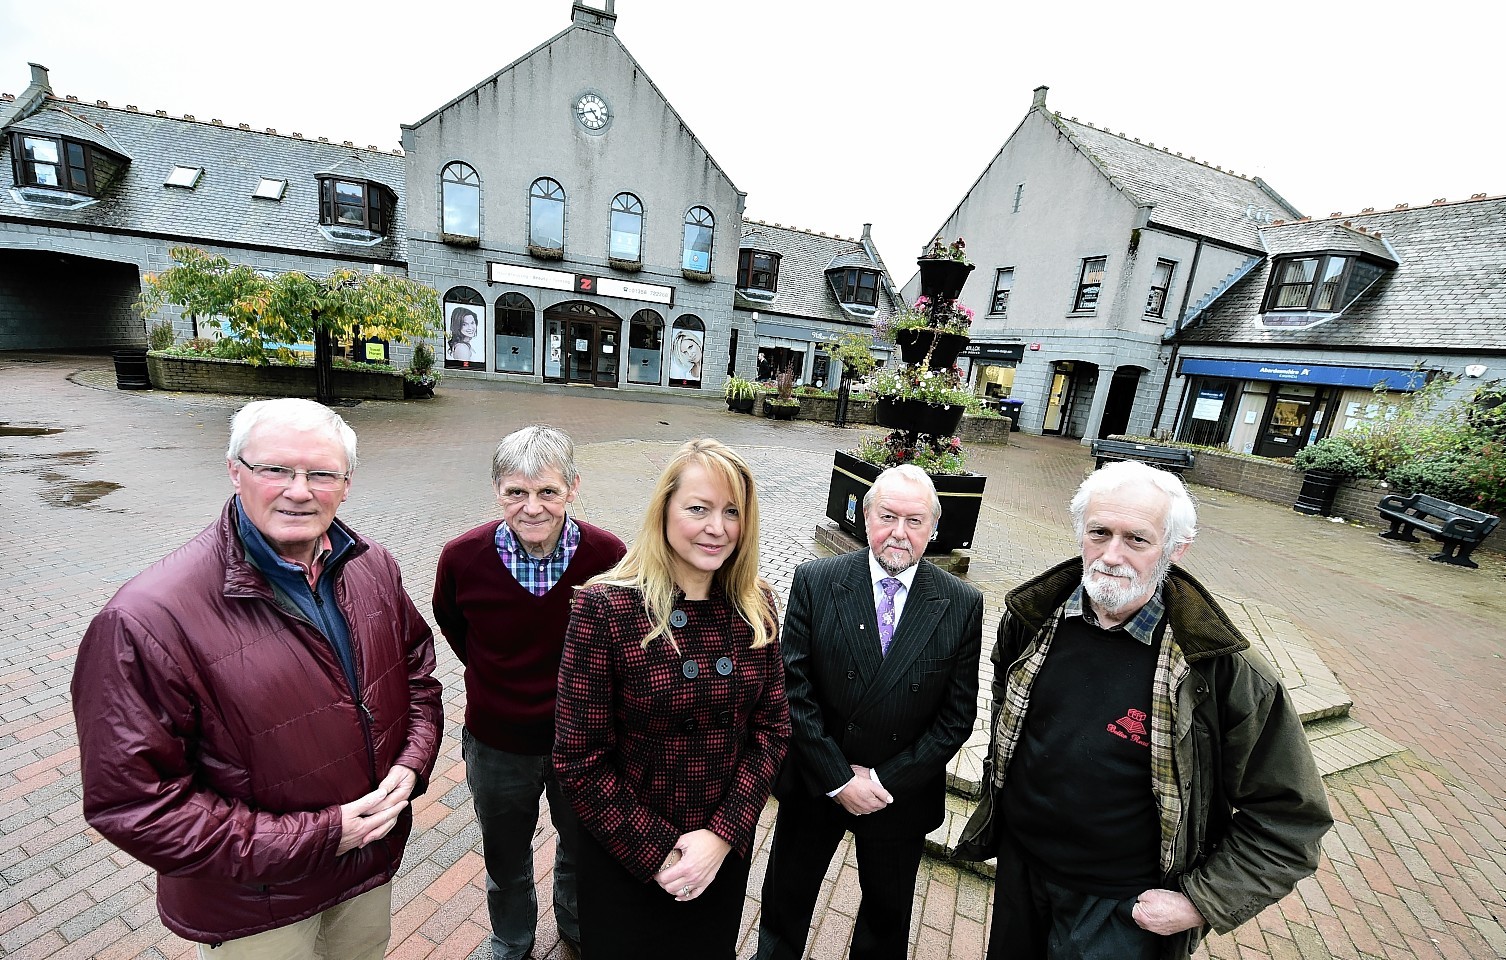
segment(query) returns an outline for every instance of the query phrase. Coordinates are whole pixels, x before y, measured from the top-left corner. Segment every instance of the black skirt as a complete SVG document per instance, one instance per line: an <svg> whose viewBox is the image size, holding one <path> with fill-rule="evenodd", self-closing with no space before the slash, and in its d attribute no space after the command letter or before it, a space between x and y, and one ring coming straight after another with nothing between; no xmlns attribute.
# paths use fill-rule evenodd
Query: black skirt
<svg viewBox="0 0 1506 960"><path fill-rule="evenodd" d="M584 828L580 829L578 848L578 905L582 960L631 960L637 958L660 960L677 954L710 960L734 960L750 865L734 852L729 852L710 887L694 900L681 903L653 882L643 883L633 876Z"/></svg>

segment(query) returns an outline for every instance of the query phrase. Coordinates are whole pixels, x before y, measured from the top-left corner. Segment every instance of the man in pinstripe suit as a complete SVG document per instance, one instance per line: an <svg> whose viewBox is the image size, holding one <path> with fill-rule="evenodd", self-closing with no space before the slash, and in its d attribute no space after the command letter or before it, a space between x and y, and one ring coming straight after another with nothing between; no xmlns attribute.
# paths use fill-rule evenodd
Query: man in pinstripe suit
<svg viewBox="0 0 1506 960"><path fill-rule="evenodd" d="M781 639L794 737L776 789L779 809L763 891L758 954L759 960L793 960L803 955L816 899L831 857L846 832L855 835L862 895L849 956L857 960L906 957L914 886L926 834L943 822L946 766L972 730L976 714L983 601L981 591L921 559L941 514L939 500L927 474L908 464L880 474L862 504L870 549L807 563L796 569Z"/></svg>

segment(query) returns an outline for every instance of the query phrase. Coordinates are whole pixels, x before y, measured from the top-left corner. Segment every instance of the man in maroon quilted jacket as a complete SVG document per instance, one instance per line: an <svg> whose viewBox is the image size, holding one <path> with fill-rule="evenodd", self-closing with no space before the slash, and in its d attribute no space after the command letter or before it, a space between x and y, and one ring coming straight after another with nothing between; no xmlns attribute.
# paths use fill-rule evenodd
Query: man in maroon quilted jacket
<svg viewBox="0 0 1506 960"><path fill-rule="evenodd" d="M234 492L218 519L199 535L128 582L93 620L81 644L71 688L81 751L85 817L104 837L158 872L158 910L167 928L199 945L200 957L221 960L272 957L289 960L378 960L390 939L391 885L412 823L408 801L425 789L439 750L443 712L431 631L405 591L395 560L381 546L361 538L334 516L350 490L356 459L356 436L337 414L311 400L279 399L249 403L233 417L226 464Z"/></svg>

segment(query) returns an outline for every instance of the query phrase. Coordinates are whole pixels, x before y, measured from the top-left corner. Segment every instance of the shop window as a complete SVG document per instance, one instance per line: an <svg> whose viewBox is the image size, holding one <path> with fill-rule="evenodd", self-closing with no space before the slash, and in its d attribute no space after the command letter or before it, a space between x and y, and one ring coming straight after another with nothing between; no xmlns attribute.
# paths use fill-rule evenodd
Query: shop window
<svg viewBox="0 0 1506 960"><path fill-rule="evenodd" d="M565 223L565 192L558 182L549 178L541 178L533 182L530 192L529 247L532 254L552 259L563 258Z"/></svg>
<svg viewBox="0 0 1506 960"><path fill-rule="evenodd" d="M479 293L469 287L455 287L446 292L443 305L446 331L444 347L445 367L451 369L485 369L485 302Z"/></svg>
<svg viewBox="0 0 1506 960"><path fill-rule="evenodd" d="M628 358L629 362L628 380L633 383L656 384L661 382L664 320L655 310L644 309L636 312L631 318L629 326Z"/></svg>
<svg viewBox="0 0 1506 960"><path fill-rule="evenodd" d="M697 206L692 208L687 212L684 222L683 251L682 270L695 274L711 275L714 232L714 219L712 213L705 207Z"/></svg>
<svg viewBox="0 0 1506 960"><path fill-rule="evenodd" d="M1163 318L1175 265L1173 261L1161 259L1156 262L1145 313L1146 317Z"/></svg>
<svg viewBox="0 0 1506 960"><path fill-rule="evenodd" d="M318 179L320 192L320 225L334 228L329 235L336 240L361 240L378 239L386 234L390 226L391 212L397 196L385 185L371 181L357 181L328 177ZM365 233L348 233L349 229Z"/></svg>
<svg viewBox="0 0 1506 960"><path fill-rule="evenodd" d="M508 292L499 297L495 306L495 349L493 369L499 372L530 374L534 371L535 307L528 297L516 292Z"/></svg>
<svg viewBox="0 0 1506 960"><path fill-rule="evenodd" d="M641 262L641 246L644 208L639 198L630 193L620 193L612 201L609 220L609 256L612 260L635 265Z"/></svg>
<svg viewBox="0 0 1506 960"><path fill-rule="evenodd" d="M1106 257L1086 258L1082 261L1079 281L1073 307L1073 312L1094 312L1098 302L1106 268Z"/></svg>
<svg viewBox="0 0 1506 960"><path fill-rule="evenodd" d="M442 232L444 241L479 241L479 176L475 169L466 163L456 161L444 166L441 179Z"/></svg>
<svg viewBox="0 0 1506 960"><path fill-rule="evenodd" d="M1007 308L1014 277L1014 267L997 269L993 295L990 306L990 315L1003 317L1007 315Z"/></svg>
<svg viewBox="0 0 1506 960"><path fill-rule="evenodd" d="M835 294L841 303L861 307L876 307L879 281L879 273L875 270L859 268L838 269L828 273Z"/></svg>
<svg viewBox="0 0 1506 960"><path fill-rule="evenodd" d="M745 249L740 252L736 286L741 289L766 291L772 293L776 291L780 258L778 254L757 250Z"/></svg>
<svg viewBox="0 0 1506 960"><path fill-rule="evenodd" d="M705 328L703 322L695 315L684 315L674 321L669 347L668 376L668 385L692 388L699 388L701 383L705 340Z"/></svg>

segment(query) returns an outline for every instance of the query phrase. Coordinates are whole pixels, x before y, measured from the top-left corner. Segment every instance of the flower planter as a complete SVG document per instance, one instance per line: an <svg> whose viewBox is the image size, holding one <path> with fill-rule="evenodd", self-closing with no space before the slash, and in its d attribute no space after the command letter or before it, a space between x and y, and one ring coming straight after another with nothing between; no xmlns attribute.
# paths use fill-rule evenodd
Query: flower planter
<svg viewBox="0 0 1506 960"><path fill-rule="evenodd" d="M920 258L917 262L920 272L921 294L937 302L950 302L957 299L974 265L949 259Z"/></svg>
<svg viewBox="0 0 1506 960"><path fill-rule="evenodd" d="M118 389L127 390L142 390L151 388L147 357L148 351L144 348L113 350L113 359Z"/></svg>
<svg viewBox="0 0 1506 960"><path fill-rule="evenodd" d="M793 420L798 413L800 408L798 402L787 404L776 403L771 398L765 397L764 402L764 416L777 420Z"/></svg>
<svg viewBox="0 0 1506 960"><path fill-rule="evenodd" d="M976 530L986 478L978 473L953 476L931 476L943 508L940 523L926 551L928 555L970 547ZM866 543L866 533L862 513L862 500L883 469L842 451L836 450L825 515L850 535Z"/></svg>
<svg viewBox="0 0 1506 960"><path fill-rule="evenodd" d="M416 382L405 378L403 388L404 399L431 399L434 395L435 382L431 381Z"/></svg>
<svg viewBox="0 0 1506 960"><path fill-rule="evenodd" d="M891 428L939 436L949 436L954 435L966 408L960 404L940 405L920 400L891 397L881 397L876 404L876 420L879 425Z"/></svg>
<svg viewBox="0 0 1506 960"><path fill-rule="evenodd" d="M948 369L955 365L962 350L966 347L970 338L966 335L930 328L910 328L897 331L894 336L904 363L915 365L926 363L930 369Z"/></svg>
<svg viewBox="0 0 1506 960"><path fill-rule="evenodd" d="M750 397L741 397L739 398L727 398L726 402L729 412L745 414L752 414L754 406L754 398Z"/></svg>
<svg viewBox="0 0 1506 960"><path fill-rule="evenodd" d="M1302 485L1293 507L1295 511L1309 515L1330 516L1337 491L1344 478L1341 474L1323 470L1310 470L1305 473Z"/></svg>

